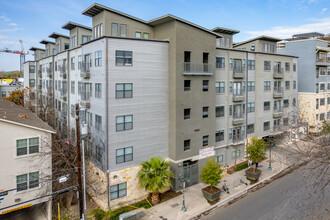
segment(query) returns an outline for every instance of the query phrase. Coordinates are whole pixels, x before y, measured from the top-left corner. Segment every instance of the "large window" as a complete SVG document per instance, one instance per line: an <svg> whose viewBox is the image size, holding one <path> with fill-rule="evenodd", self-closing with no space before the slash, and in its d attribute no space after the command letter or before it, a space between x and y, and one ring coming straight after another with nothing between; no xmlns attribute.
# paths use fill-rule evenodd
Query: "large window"
<svg viewBox="0 0 330 220"><path fill-rule="evenodd" d="M127 183L125 183L127 182L111 186L110 189L110 200L119 199L117 198L125 197L127 194Z"/></svg>
<svg viewBox="0 0 330 220"><path fill-rule="evenodd" d="M30 65L29 68L29 73L35 73L35 66L34 65Z"/></svg>
<svg viewBox="0 0 330 220"><path fill-rule="evenodd" d="M271 61L264 61L264 70L268 70L266 71L271 70Z"/></svg>
<svg viewBox="0 0 330 220"><path fill-rule="evenodd" d="M248 81L248 91L255 91L255 81Z"/></svg>
<svg viewBox="0 0 330 220"><path fill-rule="evenodd" d="M270 91L271 89L271 82L269 81L264 81L264 91Z"/></svg>
<svg viewBox="0 0 330 220"><path fill-rule="evenodd" d="M296 81L294 79L293 84L293 89L296 89ZM329 84L328 85L328 89L330 89Z"/></svg>
<svg viewBox="0 0 330 220"><path fill-rule="evenodd" d="M290 71L290 63L289 62L285 62L285 71Z"/></svg>
<svg viewBox="0 0 330 220"><path fill-rule="evenodd" d="M132 98L132 83L117 83L116 86L116 97L117 99L126 98Z"/></svg>
<svg viewBox="0 0 330 220"><path fill-rule="evenodd" d="M216 82L216 93L221 94L225 92L225 83L223 82Z"/></svg>
<svg viewBox="0 0 330 220"><path fill-rule="evenodd" d="M133 55L132 51L126 51L116 50L116 65L119 66L132 66L132 53Z"/></svg>
<svg viewBox="0 0 330 220"><path fill-rule="evenodd" d="M226 107L222 106L216 106L216 118L220 117L224 117L225 113L224 110L225 112L224 108Z"/></svg>
<svg viewBox="0 0 330 220"><path fill-rule="evenodd" d="M286 90L289 90L290 88L290 81L285 81L285 86Z"/></svg>
<svg viewBox="0 0 330 220"><path fill-rule="evenodd" d="M133 160L133 147L128 147L124 148L118 149L116 151L116 162L117 164L131 161Z"/></svg>
<svg viewBox="0 0 330 220"><path fill-rule="evenodd" d="M116 131L118 131L131 130L133 127L133 115L128 115L124 116L117 116L116 119Z"/></svg>
<svg viewBox="0 0 330 220"><path fill-rule="evenodd" d="M207 118L208 116L208 108L210 107L203 107L203 118Z"/></svg>
<svg viewBox="0 0 330 220"><path fill-rule="evenodd" d="M72 57L71 60L71 70L75 70L75 57Z"/></svg>
<svg viewBox="0 0 330 220"><path fill-rule="evenodd" d="M102 98L102 84L100 83L95 83L95 97L98 98Z"/></svg>
<svg viewBox="0 0 330 220"><path fill-rule="evenodd" d="M95 115L95 126L96 130L101 131L102 129L102 117L98 115Z"/></svg>
<svg viewBox="0 0 330 220"><path fill-rule="evenodd" d="M203 80L203 91L208 91L208 86L209 80Z"/></svg>
<svg viewBox="0 0 330 220"><path fill-rule="evenodd" d="M184 110L184 120L189 119L190 119L190 113L191 109L189 108L185 109Z"/></svg>
<svg viewBox="0 0 330 220"><path fill-rule="evenodd" d="M265 124L264 125L263 130L266 131L270 130L270 122L268 121L263 123Z"/></svg>
<svg viewBox="0 0 330 220"><path fill-rule="evenodd" d="M270 110L270 101L266 101L265 103L264 101L264 110Z"/></svg>
<svg viewBox="0 0 330 220"><path fill-rule="evenodd" d="M114 36L118 36L118 24L116 23L112 23L111 26L111 35Z"/></svg>
<svg viewBox="0 0 330 220"><path fill-rule="evenodd" d="M215 137L215 141L218 142L225 140L224 139L224 130L218 130L220 131L216 131Z"/></svg>
<svg viewBox="0 0 330 220"><path fill-rule="evenodd" d="M191 84L191 80L184 80L184 91L190 91Z"/></svg>
<svg viewBox="0 0 330 220"><path fill-rule="evenodd" d="M16 140L16 146L17 156L27 155L37 153L39 152L39 137L35 137L35 138L22 139Z"/></svg>
<svg viewBox="0 0 330 220"><path fill-rule="evenodd" d="M127 35L127 25L125 24L121 24L120 27L120 36L122 37L126 37Z"/></svg>
<svg viewBox="0 0 330 220"><path fill-rule="evenodd" d="M216 156L216 162L220 163L223 162L223 155L220 155Z"/></svg>
<svg viewBox="0 0 330 220"><path fill-rule="evenodd" d="M320 106L326 105L325 104L325 98L320 98Z"/></svg>
<svg viewBox="0 0 330 220"><path fill-rule="evenodd" d="M225 68L225 58L223 57L216 57L216 68Z"/></svg>
<svg viewBox="0 0 330 220"><path fill-rule="evenodd" d="M207 146L208 144L208 137L210 136L207 135L205 136L203 136L203 146Z"/></svg>
<svg viewBox="0 0 330 220"><path fill-rule="evenodd" d="M290 107L289 106L289 101L290 100L286 99L284 101L283 99L284 108Z"/></svg>
<svg viewBox="0 0 330 220"><path fill-rule="evenodd" d="M95 66L101 66L102 64L102 51L96 51L95 54Z"/></svg>
<svg viewBox="0 0 330 220"><path fill-rule="evenodd" d="M255 70L255 60L248 60L248 70Z"/></svg>
<svg viewBox="0 0 330 220"><path fill-rule="evenodd" d="M35 80L34 79L30 79L29 82L30 87L31 86L35 86Z"/></svg>
<svg viewBox="0 0 330 220"><path fill-rule="evenodd" d="M190 139L188 140L184 140L184 151L186 151L190 150Z"/></svg>
<svg viewBox="0 0 330 220"><path fill-rule="evenodd" d="M16 176L16 187L17 192L22 191L39 187L39 172L32 172L32 173L20 175Z"/></svg>
<svg viewBox="0 0 330 220"><path fill-rule="evenodd" d="M247 105L247 111L248 113L255 112L255 102L249 102Z"/></svg>
<svg viewBox="0 0 330 220"><path fill-rule="evenodd" d="M247 125L247 134L251 134L254 133L254 124L251 124Z"/></svg>

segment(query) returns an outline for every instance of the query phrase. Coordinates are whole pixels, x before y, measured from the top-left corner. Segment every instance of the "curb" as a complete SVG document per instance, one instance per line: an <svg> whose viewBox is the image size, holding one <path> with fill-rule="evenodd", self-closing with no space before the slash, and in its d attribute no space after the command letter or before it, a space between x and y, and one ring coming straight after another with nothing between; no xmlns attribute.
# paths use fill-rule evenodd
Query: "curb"
<svg viewBox="0 0 330 220"><path fill-rule="evenodd" d="M249 193L254 192L267 185L272 181L282 177L292 172L296 169L308 163L308 161L303 161L303 162L293 165L290 166L268 177L255 185L252 185L237 193L229 197L224 200L218 202L218 203L211 206L198 213L194 214L190 217L187 219L191 220L195 220L199 219L204 216L206 216L216 210L229 205L243 198L249 194Z"/></svg>

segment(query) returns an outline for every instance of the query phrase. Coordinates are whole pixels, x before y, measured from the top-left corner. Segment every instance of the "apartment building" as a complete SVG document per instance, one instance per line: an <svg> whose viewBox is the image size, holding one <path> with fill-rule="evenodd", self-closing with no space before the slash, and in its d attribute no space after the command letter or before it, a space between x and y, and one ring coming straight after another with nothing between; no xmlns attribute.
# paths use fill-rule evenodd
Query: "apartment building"
<svg viewBox="0 0 330 220"><path fill-rule="evenodd" d="M52 219L51 214L51 197L40 197L50 193L52 187L51 175L52 171L50 150L51 150L52 139L51 134L56 133L53 129L34 114L27 109L16 105L12 102L0 99L0 132L1 136L0 147L1 154L0 167L1 167L0 180L1 191L8 195L3 196L0 205L0 216L4 215L4 219L6 214L21 209L32 206L42 208L46 214L47 219Z"/></svg>
<svg viewBox="0 0 330 220"><path fill-rule="evenodd" d="M322 129L322 121L330 119L330 45L329 41L323 40L323 34L317 33L306 33L304 34L294 35L293 38L281 43L281 48L278 49L280 53L288 54L296 56L299 56L298 66L299 70L298 80L299 82L298 88L299 110L300 122L307 122L309 126L309 130L312 132L316 132Z"/></svg>
<svg viewBox="0 0 330 220"><path fill-rule="evenodd" d="M88 128L90 134L85 141L87 150L91 157L88 169L90 178L97 181L100 191L108 192L101 195L90 193L101 207L106 208L141 199L146 193L138 187L136 175L140 168L140 163L154 156L162 156L171 161L171 169L175 174L172 188L176 191L182 189L184 180L188 186L200 183L199 176L202 168L211 155L224 166L228 166L243 159L246 139L255 135L261 137L278 134L281 130L277 128L293 119L296 96L297 57L276 54L275 44L279 39L264 36L234 45L232 36L240 31L223 28L207 29L172 15L167 15L148 21L137 18L98 4L93 4L82 13L92 18L92 29L69 21L63 28L70 31L69 49L52 55L54 66L54 77L44 79L53 81L53 101L57 128L73 140L75 135L75 118L74 104L80 103L80 122ZM44 59L35 60L37 69L50 62ZM47 93L40 89L41 97ZM288 65L286 72L281 65ZM87 37L83 40L82 29Z"/></svg>

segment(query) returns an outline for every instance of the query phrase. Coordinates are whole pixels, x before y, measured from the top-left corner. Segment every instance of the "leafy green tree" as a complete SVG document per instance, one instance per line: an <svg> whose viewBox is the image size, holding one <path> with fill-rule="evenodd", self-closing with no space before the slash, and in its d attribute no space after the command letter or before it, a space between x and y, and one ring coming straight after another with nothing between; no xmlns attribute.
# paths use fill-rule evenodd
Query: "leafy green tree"
<svg viewBox="0 0 330 220"><path fill-rule="evenodd" d="M95 209L90 213L94 216L95 220L104 220L111 219L109 218L113 215L113 211L109 209L108 211L105 211L101 209Z"/></svg>
<svg viewBox="0 0 330 220"><path fill-rule="evenodd" d="M203 183L211 186L211 191L213 187L218 185L220 182L221 178L221 174L223 171L220 164L216 162L214 158L208 160L206 166L203 167L202 170L200 177Z"/></svg>
<svg viewBox="0 0 330 220"><path fill-rule="evenodd" d="M258 137L254 137L252 138L251 138L246 148L247 158L251 160L254 164L261 162L266 155L267 146L266 142L261 139L256 138ZM257 169L256 165L254 171L256 171L256 167Z"/></svg>
<svg viewBox="0 0 330 220"><path fill-rule="evenodd" d="M154 157L149 161L145 161L141 163L142 168L138 173L139 184L141 188L145 188L147 191L152 192L152 202L154 205L159 203L159 192L163 190L172 185L172 182L170 178L174 176L173 172L169 170L170 164L171 163L166 161L161 157Z"/></svg>

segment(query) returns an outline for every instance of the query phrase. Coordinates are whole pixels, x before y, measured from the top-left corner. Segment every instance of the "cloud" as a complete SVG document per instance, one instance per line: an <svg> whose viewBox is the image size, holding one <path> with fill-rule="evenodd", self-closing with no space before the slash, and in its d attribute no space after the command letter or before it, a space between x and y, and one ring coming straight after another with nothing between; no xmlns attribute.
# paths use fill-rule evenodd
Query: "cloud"
<svg viewBox="0 0 330 220"><path fill-rule="evenodd" d="M12 26L19 26L15 23L10 23L7 25Z"/></svg>
<svg viewBox="0 0 330 220"><path fill-rule="evenodd" d="M19 43L17 41L11 40L0 40L0 46L1 44L4 45L8 45L6 46L11 45L16 45Z"/></svg>
<svg viewBox="0 0 330 220"><path fill-rule="evenodd" d="M6 28L4 29L0 29L0 32L15 32L13 31L23 30L23 28Z"/></svg>
<svg viewBox="0 0 330 220"><path fill-rule="evenodd" d="M8 38L8 37L4 35L0 35L0 39L4 39Z"/></svg>
<svg viewBox="0 0 330 220"><path fill-rule="evenodd" d="M283 38L288 38L292 37L293 34L305 33L310 32L319 32L325 34L326 34L330 33L330 17L326 18L320 19L311 19L314 21L313 23L305 24L298 26L291 26L293 27L287 26L283 26L272 27L268 29L264 30L254 31L248 31L244 32L247 33L250 37L251 38L256 37L262 35L266 35L274 37Z"/></svg>
<svg viewBox="0 0 330 220"><path fill-rule="evenodd" d="M5 22L10 22L11 20L4 14L0 16L0 19L4 21Z"/></svg>
<svg viewBox="0 0 330 220"><path fill-rule="evenodd" d="M327 8L323 8L321 13L325 13L323 12L327 11Z"/></svg>

